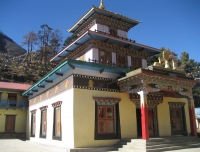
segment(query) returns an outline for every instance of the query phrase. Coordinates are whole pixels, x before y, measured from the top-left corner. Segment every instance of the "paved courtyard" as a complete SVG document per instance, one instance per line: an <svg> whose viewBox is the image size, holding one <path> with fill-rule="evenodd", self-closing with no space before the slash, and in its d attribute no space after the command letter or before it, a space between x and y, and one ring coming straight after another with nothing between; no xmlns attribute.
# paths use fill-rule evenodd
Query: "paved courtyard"
<svg viewBox="0 0 200 152"><path fill-rule="evenodd" d="M0 139L0 152L69 152L66 149L57 147L44 145L32 142L28 140L12 139ZM200 152L200 148L190 148L192 149L176 150L172 152Z"/></svg>
<svg viewBox="0 0 200 152"><path fill-rule="evenodd" d="M32 142L28 140L12 139L0 139L0 152L67 152L67 150L63 148L56 147L44 145Z"/></svg>

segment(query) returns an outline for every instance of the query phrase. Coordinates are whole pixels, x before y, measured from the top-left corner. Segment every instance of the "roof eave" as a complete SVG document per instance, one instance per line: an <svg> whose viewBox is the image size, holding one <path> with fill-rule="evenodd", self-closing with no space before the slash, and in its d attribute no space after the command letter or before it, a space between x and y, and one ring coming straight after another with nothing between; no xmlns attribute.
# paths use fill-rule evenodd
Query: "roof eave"
<svg viewBox="0 0 200 152"><path fill-rule="evenodd" d="M51 75L53 74L62 67L68 63L68 60L65 61L59 65L54 69L47 74L40 80L33 85L26 91L22 94L22 96L26 96L29 91L34 90L32 89L36 87Z"/></svg>
<svg viewBox="0 0 200 152"><path fill-rule="evenodd" d="M69 32L73 32L73 30L84 18L94 10L94 7L92 7L82 18L71 27L68 31Z"/></svg>

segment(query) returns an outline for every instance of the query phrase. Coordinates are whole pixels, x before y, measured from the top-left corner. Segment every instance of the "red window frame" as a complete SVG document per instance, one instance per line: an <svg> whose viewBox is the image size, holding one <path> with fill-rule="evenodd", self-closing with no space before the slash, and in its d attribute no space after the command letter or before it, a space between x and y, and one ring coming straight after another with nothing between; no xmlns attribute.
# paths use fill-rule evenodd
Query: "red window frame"
<svg viewBox="0 0 200 152"><path fill-rule="evenodd" d="M115 117L114 106L111 105L107 106L98 105L97 109L98 107L98 134L112 134L116 131L114 131L115 121L114 122Z"/></svg>

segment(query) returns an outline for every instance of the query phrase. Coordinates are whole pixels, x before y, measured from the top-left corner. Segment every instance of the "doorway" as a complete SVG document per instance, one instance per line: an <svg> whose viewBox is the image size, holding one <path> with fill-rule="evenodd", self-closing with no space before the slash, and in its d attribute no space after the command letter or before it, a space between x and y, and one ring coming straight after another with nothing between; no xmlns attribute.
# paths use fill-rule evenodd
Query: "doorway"
<svg viewBox="0 0 200 152"><path fill-rule="evenodd" d="M15 121L16 115L6 115L5 131L7 132L15 132Z"/></svg>
<svg viewBox="0 0 200 152"><path fill-rule="evenodd" d="M185 121L184 112L184 108L182 107L172 108L171 106L170 111L171 125L172 135L181 135L185 133L186 132Z"/></svg>
<svg viewBox="0 0 200 152"><path fill-rule="evenodd" d="M141 109L137 108L136 111L137 125L137 132L138 138L142 137L142 130L141 117Z"/></svg>
<svg viewBox="0 0 200 152"><path fill-rule="evenodd" d="M154 108L148 109L148 123L149 133L149 137L153 137L158 136L157 119L157 111L155 106ZM139 109L136 109L137 125L137 129L138 137L142 137L142 129L141 114L141 109L137 108Z"/></svg>

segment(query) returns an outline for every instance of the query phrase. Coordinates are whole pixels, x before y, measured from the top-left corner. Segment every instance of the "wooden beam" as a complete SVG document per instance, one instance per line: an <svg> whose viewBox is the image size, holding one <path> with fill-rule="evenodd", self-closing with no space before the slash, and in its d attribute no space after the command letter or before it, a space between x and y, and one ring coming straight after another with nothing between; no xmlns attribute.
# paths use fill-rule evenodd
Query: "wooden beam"
<svg viewBox="0 0 200 152"><path fill-rule="evenodd" d="M68 63L69 67L74 70L75 68L75 66L71 65L73 64Z"/></svg>
<svg viewBox="0 0 200 152"><path fill-rule="evenodd" d="M108 42L109 38L108 38L103 42Z"/></svg>
<svg viewBox="0 0 200 152"><path fill-rule="evenodd" d="M57 56L60 58L66 58L63 56Z"/></svg>
<svg viewBox="0 0 200 152"><path fill-rule="evenodd" d="M124 47L127 48L131 46L130 44L129 44Z"/></svg>
<svg viewBox="0 0 200 152"><path fill-rule="evenodd" d="M45 88L45 86L39 85L38 86L38 87L43 88Z"/></svg>
<svg viewBox="0 0 200 152"><path fill-rule="evenodd" d="M101 74L104 70L104 68L100 70L100 72Z"/></svg>
<svg viewBox="0 0 200 152"><path fill-rule="evenodd" d="M53 83L53 80L45 80L45 82L52 83Z"/></svg>
<svg viewBox="0 0 200 152"><path fill-rule="evenodd" d="M34 92L38 92L38 90L31 90Z"/></svg>
<svg viewBox="0 0 200 152"><path fill-rule="evenodd" d="M76 45L80 46L82 44L74 43Z"/></svg>
<svg viewBox="0 0 200 152"><path fill-rule="evenodd" d="M61 73L55 72L55 74L59 76L63 76L63 74Z"/></svg>
<svg viewBox="0 0 200 152"><path fill-rule="evenodd" d="M142 48L138 50L139 52L144 50L144 48Z"/></svg>

